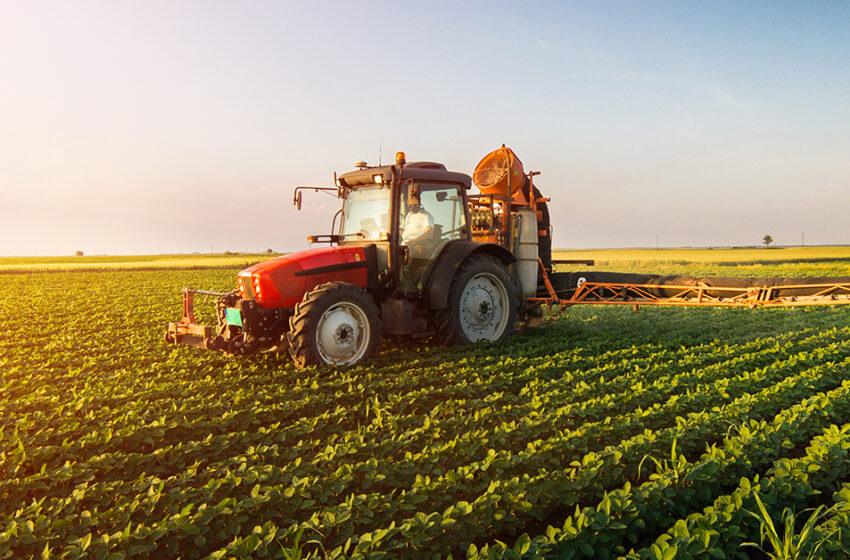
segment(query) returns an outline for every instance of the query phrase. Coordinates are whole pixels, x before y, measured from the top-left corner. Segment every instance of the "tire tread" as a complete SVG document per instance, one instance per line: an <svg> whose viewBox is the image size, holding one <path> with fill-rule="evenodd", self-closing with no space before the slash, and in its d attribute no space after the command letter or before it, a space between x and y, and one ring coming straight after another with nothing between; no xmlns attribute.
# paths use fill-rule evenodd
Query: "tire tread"
<svg viewBox="0 0 850 560"><path fill-rule="evenodd" d="M298 369L303 369L312 365L323 365L324 362L318 352L315 339L315 329L323 313L332 305L340 301L352 301L361 305L367 316L374 334L361 361L368 359L379 345L381 337L381 322L377 306L371 296L361 288L352 284L343 282L329 282L318 286L304 295L301 302L295 305L293 314L289 320L289 330L286 334L290 356Z"/></svg>
<svg viewBox="0 0 850 560"><path fill-rule="evenodd" d="M440 343L446 346L465 344L469 343L462 331L457 311L460 295L466 283L456 281L468 275L472 276L479 270L494 265L503 271L503 280L507 280L506 287L510 300L510 316L507 327L499 338L501 340L512 334L518 313L519 304L516 286L507 272L499 262L487 255L474 253L459 266L451 284L452 288L446 308L437 310L433 315L433 320Z"/></svg>

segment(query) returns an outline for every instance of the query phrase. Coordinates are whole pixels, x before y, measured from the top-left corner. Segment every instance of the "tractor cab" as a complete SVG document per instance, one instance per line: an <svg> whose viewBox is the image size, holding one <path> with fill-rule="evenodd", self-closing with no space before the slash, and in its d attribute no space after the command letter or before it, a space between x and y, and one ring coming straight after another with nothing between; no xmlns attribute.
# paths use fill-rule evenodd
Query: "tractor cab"
<svg viewBox="0 0 850 560"><path fill-rule="evenodd" d="M423 279L433 268L439 256L448 243L457 240L470 240L466 193L472 181L468 175L447 171L444 165L431 162L419 162L405 163L403 154L399 154L396 166L366 167L338 176L339 194L343 200L338 230L334 235L311 237L310 241L324 241L341 245L375 244L377 250L379 285L384 288L398 289L405 294L420 293L424 287Z"/></svg>

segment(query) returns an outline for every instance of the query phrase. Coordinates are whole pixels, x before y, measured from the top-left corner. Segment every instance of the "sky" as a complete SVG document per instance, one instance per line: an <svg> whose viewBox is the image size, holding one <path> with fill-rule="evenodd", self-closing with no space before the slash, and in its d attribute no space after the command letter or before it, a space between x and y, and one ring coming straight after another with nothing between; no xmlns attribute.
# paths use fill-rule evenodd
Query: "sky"
<svg viewBox="0 0 850 560"><path fill-rule="evenodd" d="M306 192L300 213L291 204L296 185L332 186L334 173L352 170L355 161L390 163L396 151L405 151L408 161L428 160L471 175L480 158L503 143L514 150L528 169L542 172L535 183L549 197L556 248L759 245L767 233L780 245L850 244L850 2L719 1L693 2L306 1L302 2L136 1L0 1L0 255L133 254L307 249L306 235L328 233L339 200Z"/></svg>

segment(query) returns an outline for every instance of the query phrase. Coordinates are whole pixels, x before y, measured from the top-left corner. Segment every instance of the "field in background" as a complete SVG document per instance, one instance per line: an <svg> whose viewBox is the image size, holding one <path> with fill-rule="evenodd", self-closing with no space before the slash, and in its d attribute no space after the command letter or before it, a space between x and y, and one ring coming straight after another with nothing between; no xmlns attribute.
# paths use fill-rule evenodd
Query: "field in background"
<svg viewBox="0 0 850 560"><path fill-rule="evenodd" d="M822 271L836 271L836 275L850 275L850 246L833 247L749 248L738 249L726 248L622 249L554 250L553 259L594 259L599 270L618 270L626 272L652 272L676 274L683 270L695 274L706 274L734 269L758 271L760 267L767 272L783 265L790 271L799 268L803 275L817 275ZM15 272L57 270L140 269L158 269L227 268L247 266L278 255L262 253L241 253L237 254L188 254L166 255L16 257L0 257L0 272ZM574 266L561 265L556 269L565 270Z"/></svg>
<svg viewBox="0 0 850 560"><path fill-rule="evenodd" d="M624 249L588 249L584 250L556 249L554 258L567 258L582 259L595 258L606 263L659 262L666 263L688 262L703 263L749 263L805 260L810 261L850 259L850 246L816 246L814 247L747 248L700 248Z"/></svg>
<svg viewBox="0 0 850 560"><path fill-rule="evenodd" d="M98 255L92 256L18 257L0 257L0 272L54 271L120 269L133 270L156 269L195 269L245 267L277 255L264 253L258 254L241 253L236 254L143 255L105 256Z"/></svg>
<svg viewBox="0 0 850 560"><path fill-rule="evenodd" d="M97 271L7 273L0 284L0 506L0 558L294 558L446 558L669 558L759 556L740 544L759 540L759 523L744 510L756 511L756 491L778 522L783 507L833 506L838 513L816 523L815 536L827 538L823 557L842 558L850 540L850 446L850 307L767 309L703 309L576 306L550 325L524 331L501 343L443 349L429 340L387 339L372 362L348 369L295 370L287 356L267 355L237 358L163 343L165 323L179 318L181 286L229 291L246 256L212 258L212 269L179 268L196 266L208 256L132 258L142 269L123 271L129 261L107 256ZM698 262L698 253L612 251L559 253L556 258L596 258L603 269L700 274L707 270L746 275L751 270L820 275L824 269L850 277L848 262L827 251L812 263L812 253L736 267L728 262L734 250L715 250L723 259ZM777 257L785 250L756 250L754 254Z"/></svg>
<svg viewBox="0 0 850 560"><path fill-rule="evenodd" d="M554 250L552 259L592 259L596 261L595 270L673 275L766 277L779 276L835 276L850 277L850 246L834 247L755 248L733 249L720 248L714 249L610 249L588 250ZM554 268L559 271L583 269L574 265L558 265Z"/></svg>

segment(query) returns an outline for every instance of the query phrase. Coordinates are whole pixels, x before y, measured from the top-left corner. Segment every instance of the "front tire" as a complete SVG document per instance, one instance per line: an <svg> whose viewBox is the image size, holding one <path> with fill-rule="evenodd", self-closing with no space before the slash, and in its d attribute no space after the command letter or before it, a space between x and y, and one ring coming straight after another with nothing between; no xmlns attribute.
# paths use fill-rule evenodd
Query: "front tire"
<svg viewBox="0 0 850 560"><path fill-rule="evenodd" d="M439 338L444 345L468 344L484 340L495 341L505 338L513 332L519 307L515 285L505 266L491 257L484 255L472 255L459 268L452 282L447 307L436 312L435 319Z"/></svg>
<svg viewBox="0 0 850 560"><path fill-rule="evenodd" d="M342 282L332 282L320 285L306 294L296 306L289 322L290 328L286 335L289 346L289 353L299 370L312 365L351 366L372 356L379 343L381 326L377 305L369 294L357 286Z"/></svg>

